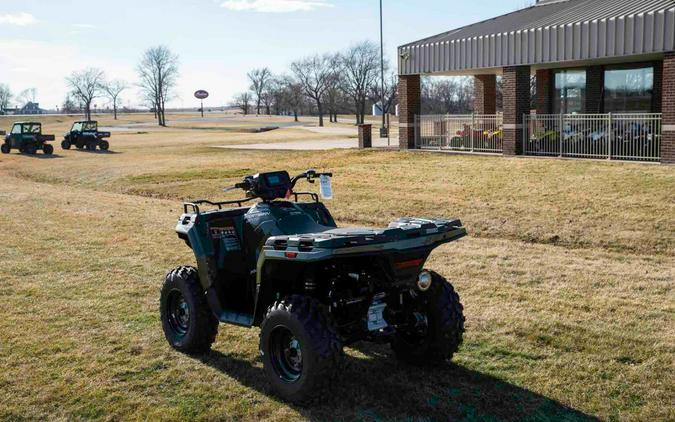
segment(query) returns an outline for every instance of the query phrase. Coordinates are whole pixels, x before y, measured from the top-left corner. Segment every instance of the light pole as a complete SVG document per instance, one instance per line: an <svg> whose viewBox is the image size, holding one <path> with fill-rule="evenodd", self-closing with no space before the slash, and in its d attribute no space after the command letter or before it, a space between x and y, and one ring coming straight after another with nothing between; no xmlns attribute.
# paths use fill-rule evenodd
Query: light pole
<svg viewBox="0 0 675 422"><path fill-rule="evenodd" d="M380 130L380 138L387 137L388 139L388 146L389 144L388 129L386 126L386 117L384 109L384 99L385 95L384 90L384 57L383 34L383 7L382 0L380 0L380 33L381 55L381 87L380 104L380 108L382 115L382 126Z"/></svg>

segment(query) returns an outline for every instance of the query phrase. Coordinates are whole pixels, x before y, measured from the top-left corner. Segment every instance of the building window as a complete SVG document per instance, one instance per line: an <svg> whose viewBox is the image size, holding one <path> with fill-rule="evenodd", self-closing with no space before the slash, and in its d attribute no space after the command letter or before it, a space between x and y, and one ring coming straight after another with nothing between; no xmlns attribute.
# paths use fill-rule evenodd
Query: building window
<svg viewBox="0 0 675 422"><path fill-rule="evenodd" d="M555 114L564 113L562 114L583 113L584 109L586 92L586 71L582 69L572 69L568 70L560 70L555 72L555 90L553 100L553 109Z"/></svg>
<svg viewBox="0 0 675 422"><path fill-rule="evenodd" d="M654 78L654 68L650 66L648 67L632 68L606 68L604 76L604 108L605 112L643 112L648 113L652 111L653 88Z"/></svg>

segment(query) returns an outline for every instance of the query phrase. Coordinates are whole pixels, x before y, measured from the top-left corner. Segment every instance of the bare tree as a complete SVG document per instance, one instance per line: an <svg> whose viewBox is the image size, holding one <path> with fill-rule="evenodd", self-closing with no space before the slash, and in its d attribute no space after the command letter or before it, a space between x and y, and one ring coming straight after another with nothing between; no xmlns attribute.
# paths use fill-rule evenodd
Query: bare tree
<svg viewBox="0 0 675 422"><path fill-rule="evenodd" d="M268 83L272 78L272 74L269 68L265 67L266 68L255 69L246 74L251 82L250 88L255 96L256 104L256 114L259 115L264 96Z"/></svg>
<svg viewBox="0 0 675 422"><path fill-rule="evenodd" d="M336 76L331 82L326 94L326 100L330 121L336 123L338 122L338 115L341 110L349 110L351 102L349 98L345 94L341 87L342 86L340 78Z"/></svg>
<svg viewBox="0 0 675 422"><path fill-rule="evenodd" d="M13 96L9 86L6 84L0 84L0 114L3 114L6 109L8 109Z"/></svg>
<svg viewBox="0 0 675 422"><path fill-rule="evenodd" d="M65 114L73 114L78 113L80 112L80 108L73 98L71 94L67 94L62 105L62 107L61 111Z"/></svg>
<svg viewBox="0 0 675 422"><path fill-rule="evenodd" d="M174 54L165 46L157 46L149 49L145 51L137 68L139 74L140 80L139 84L142 90L143 97L152 103L160 126L166 126L165 108L166 102L172 98L172 92L175 87L178 74L178 56Z"/></svg>
<svg viewBox="0 0 675 422"><path fill-rule="evenodd" d="M17 97L17 101L21 104L19 105L24 105L30 102L33 103L37 102L36 101L37 95L37 89L35 88L29 88L21 91Z"/></svg>
<svg viewBox="0 0 675 422"><path fill-rule="evenodd" d="M85 116L87 120L91 120L91 105L93 100L101 95L102 91L102 87L104 80L104 74L102 70L95 68L89 68L82 71L72 73L66 80L71 90L71 95L80 101L84 108Z"/></svg>
<svg viewBox="0 0 675 422"><path fill-rule="evenodd" d="M244 115L248 115L250 110L251 94L248 92L244 92L237 95L234 99L232 104L237 107L242 111Z"/></svg>
<svg viewBox="0 0 675 422"><path fill-rule="evenodd" d="M364 41L349 48L341 57L341 65L343 72L342 85L344 90L351 98L354 104L356 119L356 124L360 124L364 123L366 108L366 101L370 88L377 79L378 72L380 65L380 57L379 48L373 43L369 41Z"/></svg>
<svg viewBox="0 0 675 422"><path fill-rule="evenodd" d="M390 114L398 101L398 79L397 74L393 73L384 79L384 94L382 94L382 88L379 81L372 84L370 91L370 98L375 104L380 103L383 114Z"/></svg>
<svg viewBox="0 0 675 422"><path fill-rule="evenodd" d="M324 122L323 118L324 112L324 98L333 78L336 76L335 70L336 64L335 56L326 54L322 56L317 55L294 62L291 66L292 71L300 84L306 96L314 101L316 105L319 118L319 126L324 126Z"/></svg>
<svg viewBox="0 0 675 422"><path fill-rule="evenodd" d="M114 120L117 120L117 107L119 100L120 94L129 87L126 82L121 80L113 80L103 84L103 88L108 98L112 101L114 117Z"/></svg>
<svg viewBox="0 0 675 422"><path fill-rule="evenodd" d="M276 93L277 88L278 90L278 85L276 79L269 79L262 94L261 100L265 108L265 112L268 116L271 115L271 110L273 105L275 101Z"/></svg>
<svg viewBox="0 0 675 422"><path fill-rule="evenodd" d="M422 82L422 106L423 114L463 114L470 113L473 107L473 78L461 76L463 77L439 78L424 78Z"/></svg>
<svg viewBox="0 0 675 422"><path fill-rule="evenodd" d="M293 114L295 123L299 121L298 116L306 104L307 98L301 83L291 76L286 76L280 81L281 87L281 101L280 106Z"/></svg>

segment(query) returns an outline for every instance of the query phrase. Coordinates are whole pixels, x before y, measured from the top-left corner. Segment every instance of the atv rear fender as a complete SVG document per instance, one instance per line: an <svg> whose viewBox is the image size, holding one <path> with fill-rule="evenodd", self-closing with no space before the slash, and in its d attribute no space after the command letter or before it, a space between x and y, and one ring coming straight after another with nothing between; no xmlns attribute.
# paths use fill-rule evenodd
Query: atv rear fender
<svg viewBox="0 0 675 422"><path fill-rule="evenodd" d="M292 292L303 284L305 280L293 280L293 277L304 275L303 269L325 261L339 261L366 258L370 261L380 260L390 287L413 286L431 251L441 245L459 239L467 234L460 220L436 220L409 218L402 218L391 223L386 230L362 230L338 229L318 234L287 236L277 236L269 238L259 256L257 263L257 294L255 308L255 324L260 322L268 306L280 296Z"/></svg>

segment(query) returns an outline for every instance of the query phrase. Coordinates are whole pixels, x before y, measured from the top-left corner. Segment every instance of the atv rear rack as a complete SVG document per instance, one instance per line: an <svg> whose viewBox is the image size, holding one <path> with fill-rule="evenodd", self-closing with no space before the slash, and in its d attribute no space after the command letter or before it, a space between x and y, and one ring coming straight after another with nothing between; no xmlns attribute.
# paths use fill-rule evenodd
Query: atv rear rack
<svg viewBox="0 0 675 422"><path fill-rule="evenodd" d="M234 200L229 201L215 202L201 199L183 203L184 213L187 214L189 209L192 209L192 213L199 215L201 213L200 209L200 205L208 205L222 210L224 206L235 205L242 207L244 203L252 201L259 198L248 198L244 199ZM317 203L319 202L318 194L310 192L294 192L290 195L293 196L295 202L299 202L299 196L310 196L313 201Z"/></svg>

